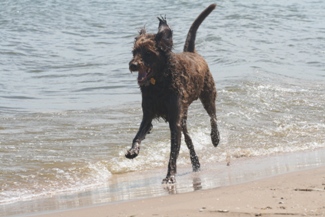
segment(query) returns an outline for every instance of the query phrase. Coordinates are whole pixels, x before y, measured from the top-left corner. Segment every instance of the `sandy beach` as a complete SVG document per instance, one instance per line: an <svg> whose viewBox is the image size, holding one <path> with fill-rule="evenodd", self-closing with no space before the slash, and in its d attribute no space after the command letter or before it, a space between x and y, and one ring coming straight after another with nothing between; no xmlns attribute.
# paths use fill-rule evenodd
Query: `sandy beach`
<svg viewBox="0 0 325 217"><path fill-rule="evenodd" d="M0 205L0 216L39 217L115 217L188 216L295 216L325 216L325 149L316 149L308 151L248 158L231 159L227 162L221 162L209 165L205 164L200 172L192 173L190 167L182 167L178 168L177 184L170 186L160 184L165 171L161 169L129 173L116 175L107 180L107 185L86 191L73 193L66 193L8 204Z"/></svg>
<svg viewBox="0 0 325 217"><path fill-rule="evenodd" d="M324 201L325 195L325 166L293 172L261 179L241 184L227 186L206 190L201 190L188 193L179 194L150 198L91 207L37 215L37 217L86 217L90 216L103 217L108 217L112 216L123 217L175 216L269 216L325 216L325 205Z"/></svg>

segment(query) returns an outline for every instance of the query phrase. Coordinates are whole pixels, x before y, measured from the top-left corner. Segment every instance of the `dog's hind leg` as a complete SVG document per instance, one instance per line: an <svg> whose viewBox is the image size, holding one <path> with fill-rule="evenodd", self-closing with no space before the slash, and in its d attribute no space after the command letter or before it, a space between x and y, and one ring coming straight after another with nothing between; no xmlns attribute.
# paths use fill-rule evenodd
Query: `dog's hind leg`
<svg viewBox="0 0 325 217"><path fill-rule="evenodd" d="M212 142L215 147L219 144L220 138L220 137L217 125L216 106L215 104L217 95L214 81L209 71L206 77L204 87L199 97L205 109L210 117L211 129L211 138Z"/></svg>
<svg viewBox="0 0 325 217"><path fill-rule="evenodd" d="M140 145L141 141L145 139L146 134L149 134L153 127L151 121L152 123L152 119L144 117L142 121L139 129L138 132L133 140L132 146L127 152L125 155L126 158L132 159L138 156L140 149Z"/></svg>
<svg viewBox="0 0 325 217"><path fill-rule="evenodd" d="M192 140L189 135L187 128L187 111L185 111L183 116L182 123L182 129L186 144L190 152L190 157L192 165L192 167L194 172L199 171L200 167L199 159L198 158L194 149L193 143Z"/></svg>

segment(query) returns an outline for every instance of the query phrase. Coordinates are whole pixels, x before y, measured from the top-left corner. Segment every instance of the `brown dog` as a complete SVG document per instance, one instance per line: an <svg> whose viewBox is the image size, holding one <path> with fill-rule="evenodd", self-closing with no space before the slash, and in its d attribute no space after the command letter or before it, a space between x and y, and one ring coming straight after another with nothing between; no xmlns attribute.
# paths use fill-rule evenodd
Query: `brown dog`
<svg viewBox="0 0 325 217"><path fill-rule="evenodd" d="M196 31L205 18L215 9L216 5L212 4L201 13L192 25L188 33L184 48L184 52L178 54L172 53L173 42L172 35L172 31L169 27L165 18L159 18L159 26L157 34L148 34L143 28L135 39L133 51L133 58L128 65L131 72L138 71L138 81L142 94L142 102L143 118L138 132L133 140L132 146L125 156L131 159L136 157L139 153L141 142L152 128L152 120L156 118L162 118L169 123L171 135L171 150L167 175L163 182L167 184L176 182L175 178L176 170L176 163L180 148L181 142L181 132L183 132L187 146L190 151L190 155L193 171L198 171L200 167L199 161L194 149L191 138L188 133L186 124L188 108L191 103L199 98L210 117L211 125L211 137L213 145L216 147L219 142L219 132L217 126L216 109L215 107L216 95L215 83L205 59L195 52L195 43Z"/></svg>

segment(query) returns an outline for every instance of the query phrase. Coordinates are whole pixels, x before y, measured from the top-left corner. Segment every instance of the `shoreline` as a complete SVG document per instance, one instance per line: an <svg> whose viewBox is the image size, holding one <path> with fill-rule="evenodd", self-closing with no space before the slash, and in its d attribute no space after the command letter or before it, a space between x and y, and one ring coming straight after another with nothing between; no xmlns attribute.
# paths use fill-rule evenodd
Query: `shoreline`
<svg viewBox="0 0 325 217"><path fill-rule="evenodd" d="M168 196L163 196L119 203L111 204L53 213L48 214L34 215L36 217L52 217L56 216L65 217L78 217L95 216L99 217L116 216L133 216L131 217L142 216L146 217L153 216L167 216L171 217L175 216L228 216L232 217L239 216L271 216L275 217L284 216L325 216L325 210L324 198L325 194L325 166L304 170L280 175L236 185L226 186L218 188Z"/></svg>
<svg viewBox="0 0 325 217"><path fill-rule="evenodd" d="M25 216L50 217L59 215L62 216L81 216L89 210L93 212L105 213L107 211L99 211L108 209L111 214L105 216L144 216L136 212L121 215L117 212L127 211L131 211L130 207L137 207L139 204L141 210L146 210L152 202L159 204L160 200L165 201L167 207L172 207L177 203L181 204L189 198L195 199L211 191L211 195L227 194L228 191L233 193L233 198L241 198L241 194L236 194L233 189L239 189L238 192L242 191L240 186L253 183L262 183L266 180L270 180L275 179L280 176L289 176L293 173L299 173L303 174L306 172L321 169L325 170L325 148L308 151L291 153L283 153L275 155L246 158L232 159L228 167L225 162L217 163L213 165L202 165L202 171L196 173L192 173L190 167L181 167L178 172L176 185L170 186L161 185L161 181L165 172L164 168L151 171L144 171L115 175L108 180L107 186L103 186L99 188L88 191L58 195L52 197L20 202L4 205L0 205L0 216ZM217 211L208 211L208 207L212 207L207 201L206 205L202 205L202 209L198 214L207 213L221 214ZM187 205L184 204L179 207L175 207L176 210L187 210ZM228 213L231 207L226 206L220 210L227 211L227 215L232 216ZM162 214L168 210L162 210L161 212L153 213L157 216L163 216ZM191 216L192 211L178 216ZM172 203L167 201L175 200L172 198L180 198ZM170 212L167 216L174 216ZM323 182L325 185L325 174ZM106 215L99 214L98 217ZM235 213L236 209L230 212ZM142 203L149 204L143 206ZM213 203L218 202L221 198ZM307 186L301 188L309 188ZM196 205L195 200L193 206ZM150 213L150 209L146 211Z"/></svg>

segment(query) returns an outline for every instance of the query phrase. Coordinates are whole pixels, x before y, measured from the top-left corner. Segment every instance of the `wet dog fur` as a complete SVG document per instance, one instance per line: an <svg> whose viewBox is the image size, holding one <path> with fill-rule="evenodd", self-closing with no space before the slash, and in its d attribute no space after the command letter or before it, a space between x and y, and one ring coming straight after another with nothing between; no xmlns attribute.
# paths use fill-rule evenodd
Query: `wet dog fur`
<svg viewBox="0 0 325 217"><path fill-rule="evenodd" d="M198 171L200 168L199 160L195 152L193 144L187 130L187 115L190 104L195 100L200 99L205 109L210 117L212 143L216 148L220 139L217 125L216 108L215 103L217 94L214 80L210 72L208 65L202 56L195 51L195 43L196 31L205 18L215 9L216 5L212 4L203 11L192 24L188 33L182 54L172 52L173 44L172 31L168 25L166 19L162 17L158 18L159 22L158 32L155 34L146 33L145 29L141 30L135 40L133 50L133 57L129 64L129 68L131 72L138 72L138 82L142 95L142 104L143 118L138 131L133 140L131 148L128 150L125 156L130 159L136 158L139 153L141 142L152 129L152 121L157 118L162 118L169 123L171 138L171 149L168 167L167 175L162 183L167 184L171 184L176 182L175 176L177 171L176 167L176 163L180 148L181 142L181 133L183 132L186 144L189 150L193 171Z"/></svg>

